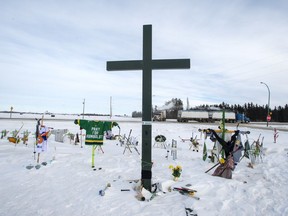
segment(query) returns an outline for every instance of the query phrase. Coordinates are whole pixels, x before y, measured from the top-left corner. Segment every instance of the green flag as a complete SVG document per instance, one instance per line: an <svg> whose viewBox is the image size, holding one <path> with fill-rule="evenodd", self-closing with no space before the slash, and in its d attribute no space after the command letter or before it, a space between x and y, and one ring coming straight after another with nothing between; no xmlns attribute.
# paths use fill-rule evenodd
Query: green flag
<svg viewBox="0 0 288 216"><path fill-rule="evenodd" d="M250 145L248 139L247 139L245 143L244 156L249 159L249 155Z"/></svg>
<svg viewBox="0 0 288 216"><path fill-rule="evenodd" d="M203 153L203 160L205 161L207 158L207 151L206 142L206 138L204 142Z"/></svg>

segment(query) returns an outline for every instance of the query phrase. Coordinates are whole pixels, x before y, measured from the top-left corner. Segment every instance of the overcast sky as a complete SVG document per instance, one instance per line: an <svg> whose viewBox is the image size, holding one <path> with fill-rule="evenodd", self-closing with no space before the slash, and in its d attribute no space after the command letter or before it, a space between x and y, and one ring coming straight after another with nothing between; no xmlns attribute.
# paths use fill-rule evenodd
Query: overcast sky
<svg viewBox="0 0 288 216"><path fill-rule="evenodd" d="M0 110L9 110L12 105L15 111L21 111L81 113L83 108L83 102L85 98L85 112L106 114L110 113L110 97L112 97L113 114L130 114L134 111L142 111L142 71L106 72L106 62L121 60L142 60L143 25L152 24L152 59L167 59L190 58L192 68L184 70L154 70L153 75L153 105L161 106L173 98L181 98L186 109L187 97L191 107L203 104L218 104L224 102L230 104L241 104L251 102L261 105L266 105L268 101L268 88L261 81L269 86L271 93L271 107L287 105L288 55L288 0L263 0L259 1L247 0L205 0L201 1L191 0L89 0L12 0L8 1L0 0L0 67L1 73L0 86Z"/></svg>

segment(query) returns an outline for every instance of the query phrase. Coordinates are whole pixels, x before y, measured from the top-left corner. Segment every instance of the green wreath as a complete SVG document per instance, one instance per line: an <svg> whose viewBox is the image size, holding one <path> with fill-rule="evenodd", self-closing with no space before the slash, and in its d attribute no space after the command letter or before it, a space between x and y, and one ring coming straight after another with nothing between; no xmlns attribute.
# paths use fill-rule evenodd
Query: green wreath
<svg viewBox="0 0 288 216"><path fill-rule="evenodd" d="M158 142L165 142L166 141L166 137L163 135L158 135L155 137L155 141Z"/></svg>

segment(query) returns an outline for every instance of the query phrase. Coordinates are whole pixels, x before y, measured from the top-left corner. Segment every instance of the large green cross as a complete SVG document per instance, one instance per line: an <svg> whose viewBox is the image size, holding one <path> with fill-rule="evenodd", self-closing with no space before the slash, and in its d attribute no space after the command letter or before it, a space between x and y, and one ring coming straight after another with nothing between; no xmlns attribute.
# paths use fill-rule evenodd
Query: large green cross
<svg viewBox="0 0 288 216"><path fill-rule="evenodd" d="M143 187L150 191L151 191L151 182L152 174L151 170L152 166L152 150L151 152L152 144L152 135L151 131L152 127L152 114L151 110L152 106L152 69L190 69L190 59L186 59L152 60L152 25L143 25L143 60L114 61L107 61L107 71L139 70L142 70L142 136L142 167L141 176Z"/></svg>

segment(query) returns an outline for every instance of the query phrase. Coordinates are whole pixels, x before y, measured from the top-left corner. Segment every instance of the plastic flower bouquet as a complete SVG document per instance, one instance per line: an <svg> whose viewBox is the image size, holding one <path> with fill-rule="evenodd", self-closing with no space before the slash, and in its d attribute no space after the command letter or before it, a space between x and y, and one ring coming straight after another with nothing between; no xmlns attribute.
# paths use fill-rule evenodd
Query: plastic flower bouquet
<svg viewBox="0 0 288 216"><path fill-rule="evenodd" d="M174 167L175 166L171 165L170 164L169 169L173 170L172 171L172 176L173 176L175 181L181 176L182 168L182 167L178 165Z"/></svg>

